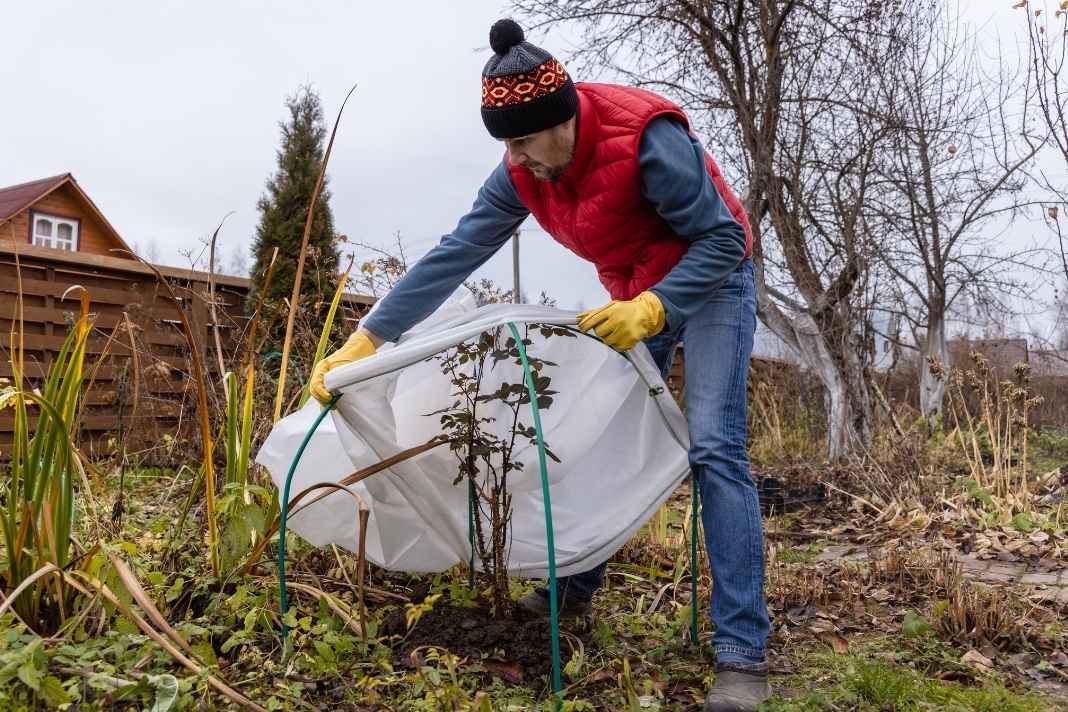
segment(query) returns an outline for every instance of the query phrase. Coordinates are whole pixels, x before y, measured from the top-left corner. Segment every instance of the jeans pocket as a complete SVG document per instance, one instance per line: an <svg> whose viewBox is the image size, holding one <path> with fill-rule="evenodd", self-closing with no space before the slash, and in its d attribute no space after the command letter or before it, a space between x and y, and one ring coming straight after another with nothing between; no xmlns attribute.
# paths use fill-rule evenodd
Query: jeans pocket
<svg viewBox="0 0 1068 712"><path fill-rule="evenodd" d="M747 288L745 277L742 272L736 271L715 292L702 310L699 321L706 325L736 325L741 317L742 306L746 296Z"/></svg>

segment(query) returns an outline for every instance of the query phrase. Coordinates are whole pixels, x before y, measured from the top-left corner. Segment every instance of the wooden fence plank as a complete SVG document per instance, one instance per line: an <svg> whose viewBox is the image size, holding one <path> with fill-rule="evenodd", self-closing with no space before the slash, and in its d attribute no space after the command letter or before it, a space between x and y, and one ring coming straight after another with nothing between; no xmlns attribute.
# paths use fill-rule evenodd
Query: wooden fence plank
<svg viewBox="0 0 1068 712"><path fill-rule="evenodd" d="M166 433L179 438L190 437L195 448L195 389L188 376L191 367L186 341L180 329L180 312L151 270L137 261L24 246L18 247L23 291L21 300L25 371L29 386L37 385L66 338L67 330L80 309L77 292L61 298L72 285L79 284L89 290L95 322L87 351L86 377L95 374L92 388L84 395L85 417L80 433L86 448L107 450L108 433L118 427L119 379L130 378L130 340L124 332L107 348L111 334L127 314L135 328L135 342L141 368L136 418L129 409L132 403L122 405L127 433L140 432L146 446L157 444ZM159 267L171 284L192 327L209 379L216 384L220 376L214 350L214 327L207 301L209 274L176 268ZM220 338L229 366L230 352L239 347L249 320L243 312L249 285L248 279L216 275L216 311ZM0 244L0 378L13 378L7 335L18 322L14 320L19 300L13 247ZM346 294L340 319L350 329L375 301L369 296ZM0 415L0 461L9 457L13 422L10 410ZM100 364L99 356L106 351L109 356Z"/></svg>
<svg viewBox="0 0 1068 712"><path fill-rule="evenodd" d="M23 278L21 285L24 294L44 296L62 297L73 285L60 282L50 282L45 280L29 279ZM126 292L112 289L99 289L91 292L93 300L99 303L118 304L128 304L135 300L140 295L133 291ZM18 286L14 279L4 279L0 275L0 291L15 294ZM76 292L71 292L67 296L68 303L77 306L78 297Z"/></svg>

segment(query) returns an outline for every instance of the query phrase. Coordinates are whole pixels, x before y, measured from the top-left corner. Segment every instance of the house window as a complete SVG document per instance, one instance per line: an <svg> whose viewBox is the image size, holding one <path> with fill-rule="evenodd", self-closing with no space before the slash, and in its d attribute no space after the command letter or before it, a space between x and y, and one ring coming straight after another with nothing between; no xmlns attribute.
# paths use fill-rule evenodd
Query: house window
<svg viewBox="0 0 1068 712"><path fill-rule="evenodd" d="M33 213L32 244L72 251L78 251L79 225L77 220L39 213Z"/></svg>

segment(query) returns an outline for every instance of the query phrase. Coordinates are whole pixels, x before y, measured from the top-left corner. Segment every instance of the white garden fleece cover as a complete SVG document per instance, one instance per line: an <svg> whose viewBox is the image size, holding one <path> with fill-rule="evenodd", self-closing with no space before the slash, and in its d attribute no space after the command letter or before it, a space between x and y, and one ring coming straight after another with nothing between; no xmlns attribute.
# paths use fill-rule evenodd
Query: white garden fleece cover
<svg viewBox="0 0 1068 712"><path fill-rule="evenodd" d="M531 327L529 356L556 363L542 372L552 377L553 404L540 413L546 443L561 462L547 459L558 575L580 573L608 560L663 503L688 471L686 422L643 344L624 357L592 337L543 337ZM454 404L453 386L434 356L483 333L514 322L522 335L525 324L575 325L576 313L543 306L498 304L477 308L469 291L461 290L435 313L405 335L398 344L383 346L374 356L332 371L325 378L327 389L344 394L311 439L293 476L291 498L313 484L336 481L441 434L440 415L427 415ZM469 559L467 484L453 484L458 472L456 456L444 444L352 485L370 509L366 553L371 562L391 570L438 572ZM508 568L513 575L544 578L548 569L544 510L537 447L522 439L513 456L524 467L507 475L513 508ZM335 492L290 517L288 527L315 546L334 544L356 551L358 534L357 503L345 492ZM277 423L257 456L281 491L293 457L321 408L313 398L304 408ZM493 392L501 382L523 383L522 367L504 359L484 379L483 392ZM480 413L496 416L501 438L512 426L503 403L480 403ZM529 405L522 405L519 418L527 426L534 424Z"/></svg>

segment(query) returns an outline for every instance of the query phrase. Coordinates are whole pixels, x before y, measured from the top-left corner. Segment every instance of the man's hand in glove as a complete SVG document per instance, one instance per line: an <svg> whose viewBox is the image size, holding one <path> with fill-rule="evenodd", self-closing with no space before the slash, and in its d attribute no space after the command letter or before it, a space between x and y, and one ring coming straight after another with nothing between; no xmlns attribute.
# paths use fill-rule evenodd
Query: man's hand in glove
<svg viewBox="0 0 1068 712"><path fill-rule="evenodd" d="M604 342L617 351L624 352L634 347L639 341L659 333L665 326L665 315L663 306L659 298L652 292L646 290L630 301L613 301L597 309L586 311L579 314L578 328L583 331L593 330Z"/></svg>
<svg viewBox="0 0 1068 712"><path fill-rule="evenodd" d="M373 355L376 350L376 346L371 336L365 330L357 330L349 338L343 346L333 353L319 361L313 369L311 374L309 388L312 395L321 403L326 404L331 400L332 395L325 387L324 378L326 373L333 369Z"/></svg>

